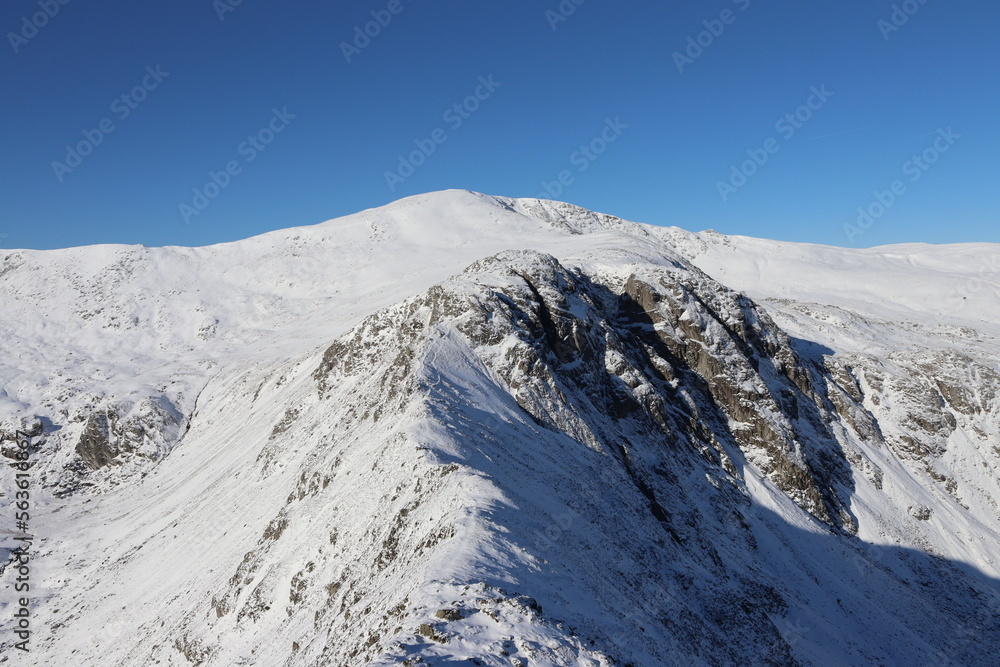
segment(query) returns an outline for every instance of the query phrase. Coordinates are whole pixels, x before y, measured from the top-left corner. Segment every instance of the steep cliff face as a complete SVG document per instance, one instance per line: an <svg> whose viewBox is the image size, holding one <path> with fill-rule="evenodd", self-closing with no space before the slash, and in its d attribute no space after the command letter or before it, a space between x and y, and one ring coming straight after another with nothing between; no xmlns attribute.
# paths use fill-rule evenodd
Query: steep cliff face
<svg viewBox="0 0 1000 667"><path fill-rule="evenodd" d="M266 301L284 319L291 308L260 297L243 311L217 310L218 330L178 365L177 383L66 393L67 414L30 403L41 419L8 420L14 430L32 429L33 465L51 495L40 496L36 664L489 665L988 664L1000 644L999 371L988 326L946 337L906 327L859 305L822 304L761 293L738 273L717 283L715 237L664 233L562 204L446 193L362 220L371 235L371 262L360 253L350 299L319 289L287 327L257 322L261 338L239 352L234 313L251 312ZM428 231L466 215L490 240L477 245L468 231L406 265L414 247L430 247ZM325 244L308 249L295 230L297 260L326 277ZM198 375L199 354L220 354L210 374ZM514 230L531 230L520 250L507 250ZM33 396L8 382L5 396Z"/></svg>
<svg viewBox="0 0 1000 667"><path fill-rule="evenodd" d="M911 544L934 553L991 568L997 560L983 545L993 533L1000 500L1000 463L997 459L1000 379L1000 285L997 247L984 243L935 247L917 244L858 250L789 244L709 234L694 235L678 230L656 230L677 251L732 288L745 290L794 336L826 350L821 362L864 410L837 408L842 420L865 436L857 449L848 445L846 452L856 472L875 486L859 485L852 502L860 522L859 537L867 541Z"/></svg>
<svg viewBox="0 0 1000 667"><path fill-rule="evenodd" d="M494 481L514 515L490 509L483 533L509 536L499 558L485 558L471 584L512 581L533 586L525 591L576 632L604 649L602 658L638 664L674 664L697 658L712 664L750 662L796 663L794 645L803 640L787 633L799 593L762 562L760 515L753 514L745 474L772 482L773 489L828 526L830 540L853 554L840 557L863 592L848 593L828 574L821 586L835 592L840 615L848 608L841 600L852 596L851 611L883 618L907 607L908 583L888 566L884 572L861 570L869 555L851 537L858 527L849 507L856 473L877 490L883 474L864 452L885 442L851 369L802 358L786 335L746 297L729 291L692 268L663 256L618 268L612 263L569 270L550 255L507 253L475 263L462 276L369 321L350 338L329 348L315 377L323 393L381 357L393 360L376 375L384 380L375 395L424 395L441 432L427 450L444 460L479 461L468 471ZM998 627L989 617L996 600L986 585L985 598L969 606L913 604L903 635L916 642L926 623L951 625L937 649L944 654L970 626L995 638ZM419 637L399 642L392 655L461 655L446 646L472 630L463 616L420 625L441 647L421 648ZM598 610L617 609L611 631L607 614L571 605L551 583L565 577L564 567ZM930 559L914 566L940 594L966 576ZM635 651L622 619L653 639ZM555 505L547 524L523 520L524 514L545 516L545 505ZM536 431L528 437L506 437L513 423ZM405 382L420 365L435 381ZM892 604L872 596L881 587L894 592ZM763 531L766 542L796 539ZM488 651L470 652L482 660L503 659ZM848 641L829 654L852 656ZM554 566L549 556L569 557L572 562ZM594 542L569 533L597 532ZM475 605L461 612L475 618Z"/></svg>
<svg viewBox="0 0 1000 667"><path fill-rule="evenodd" d="M834 526L852 528L849 511L836 486L849 495L850 475L837 439L828 426L835 414L825 392L834 382L823 375L823 369L799 359L785 334L747 298L730 291L694 269L663 257L628 271L613 270L592 275L564 268L553 256L500 256L476 264L465 273L497 275L502 281L494 292L474 294L451 308L466 315L461 330L482 355L502 345L504 355L485 359L524 410L539 423L611 455L635 476L639 488L650 489L651 469L639 470L632 439L659 437L666 453L697 453L736 479L741 475L732 458L747 459L809 513Z"/></svg>

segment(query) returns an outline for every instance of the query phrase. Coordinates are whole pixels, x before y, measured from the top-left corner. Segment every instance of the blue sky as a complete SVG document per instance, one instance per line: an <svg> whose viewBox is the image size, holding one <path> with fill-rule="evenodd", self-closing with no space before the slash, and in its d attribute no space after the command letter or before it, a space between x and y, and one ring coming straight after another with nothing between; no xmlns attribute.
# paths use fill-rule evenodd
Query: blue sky
<svg viewBox="0 0 1000 667"><path fill-rule="evenodd" d="M0 155L0 247L49 248L98 243L201 245L238 239L270 230L319 222L421 192L458 188L516 197L544 194L637 221L763 237L858 247L900 242L1000 241L997 222L1000 197L1000 96L998 91L1000 4L958 0L773 0L649 3L629 0L451 1L392 0L278 3L255 0L161 0L89 3L78 0L9 0L0 8L3 134Z"/></svg>

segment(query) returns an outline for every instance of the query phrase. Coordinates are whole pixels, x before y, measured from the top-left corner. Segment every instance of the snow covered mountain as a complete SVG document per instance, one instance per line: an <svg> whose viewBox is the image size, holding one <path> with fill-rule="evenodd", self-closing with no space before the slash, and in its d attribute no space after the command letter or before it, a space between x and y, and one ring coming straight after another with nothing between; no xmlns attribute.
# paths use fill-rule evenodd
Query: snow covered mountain
<svg viewBox="0 0 1000 667"><path fill-rule="evenodd" d="M0 662L33 665L794 665L996 665L1000 646L1000 246L896 246L857 251L644 226L564 204L451 191L416 197L327 223L205 248L92 247L58 251L0 251L0 436L0 454L14 461L14 432L31 433L31 651L14 647L15 566L2 571ZM13 472L5 472L0 518L14 528ZM0 563L9 560L16 532L4 536Z"/></svg>

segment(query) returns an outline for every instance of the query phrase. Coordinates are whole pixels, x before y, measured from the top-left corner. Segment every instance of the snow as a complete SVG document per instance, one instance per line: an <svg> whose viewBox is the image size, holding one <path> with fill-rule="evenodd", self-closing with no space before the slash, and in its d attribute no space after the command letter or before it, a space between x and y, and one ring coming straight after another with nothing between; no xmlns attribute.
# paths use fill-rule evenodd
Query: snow
<svg viewBox="0 0 1000 667"><path fill-rule="evenodd" d="M987 371L1000 372L1000 286L996 245L906 246L853 250L649 227L561 204L450 191L415 197L337 220L205 248L99 246L56 251L0 250L0 426L36 414L48 426L35 475L32 651L22 664L217 665L396 664L419 655L428 664L548 665L711 664L690 641L749 650L742 642L770 634L802 664L949 664L994 655L1000 610L1000 406ZM448 301L434 302L428 291L485 304L521 283L510 267L547 271L541 252L611 290L633 276L709 276L755 300L793 339L801 356L850 366L889 445L876 446L843 424L837 436L851 462L856 538L839 534L809 514L760 470L753 456L730 450L741 478L730 485L719 470L676 468L675 497L662 502L697 522L682 546L672 543L599 438L583 429L589 396L544 405L562 432L532 422L498 370L526 348L513 334L474 348L461 327L470 318L444 316ZM144 441L146 455L87 474L91 486L61 497L87 417L100 409L150 417L151 404L178 418L176 429ZM685 638L677 619L700 618L742 596L762 605L749 582L769 582L789 604L758 613L774 626ZM946 436L927 436L934 456L903 455L926 392L939 381L970 388L978 411L945 406L957 424ZM328 396L318 392L316 372L334 340L349 345ZM596 305L573 296L565 313L593 328ZM724 337L724 328L692 305L682 320ZM745 533L718 507L740 495ZM745 393L766 392L769 379L763 371L738 385ZM630 368L620 375L642 395L656 392ZM600 366L626 369L626 359L610 349ZM0 617L11 621L9 569ZM451 637L444 643L417 631L424 623ZM5 624L1 662L13 651ZM441 620L439 610L459 610L461 619ZM13 516L7 489L0 516ZM560 372L581 372L578 360Z"/></svg>

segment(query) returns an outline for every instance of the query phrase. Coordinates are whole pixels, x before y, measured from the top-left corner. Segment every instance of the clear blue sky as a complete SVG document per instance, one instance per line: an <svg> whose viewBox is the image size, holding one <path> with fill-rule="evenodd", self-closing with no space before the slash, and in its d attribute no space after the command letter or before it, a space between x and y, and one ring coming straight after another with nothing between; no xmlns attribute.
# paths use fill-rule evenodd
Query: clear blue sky
<svg viewBox="0 0 1000 667"><path fill-rule="evenodd" d="M458 1L382 0L280 3L257 0L155 0L144 1L8 0L0 9L3 94L0 163L0 247L47 248L89 244L200 245L233 240L284 227L311 224L426 191L460 188L507 196L536 196L564 175L566 183L556 198L642 222L798 241L857 246L902 242L1000 241L997 222L1000 199L1000 93L1000 3L963 0L714 0L710 2L565 1L563 16L559 0ZM343 49L372 18L374 10L386 23L362 49ZM417 140L435 149L410 176L398 159L417 150ZM844 225L857 224L859 206L874 213L859 234L848 234ZM213 199L198 200L193 192L210 184L210 171L227 187L208 187ZM732 173L755 154L763 166L745 165L746 183ZM600 155L576 152L586 144L602 150L604 139L614 139ZM805 122L777 124L796 111ZM84 157L66 156L83 141ZM388 184L386 171L407 176ZM452 108L479 92L460 112Z"/></svg>

